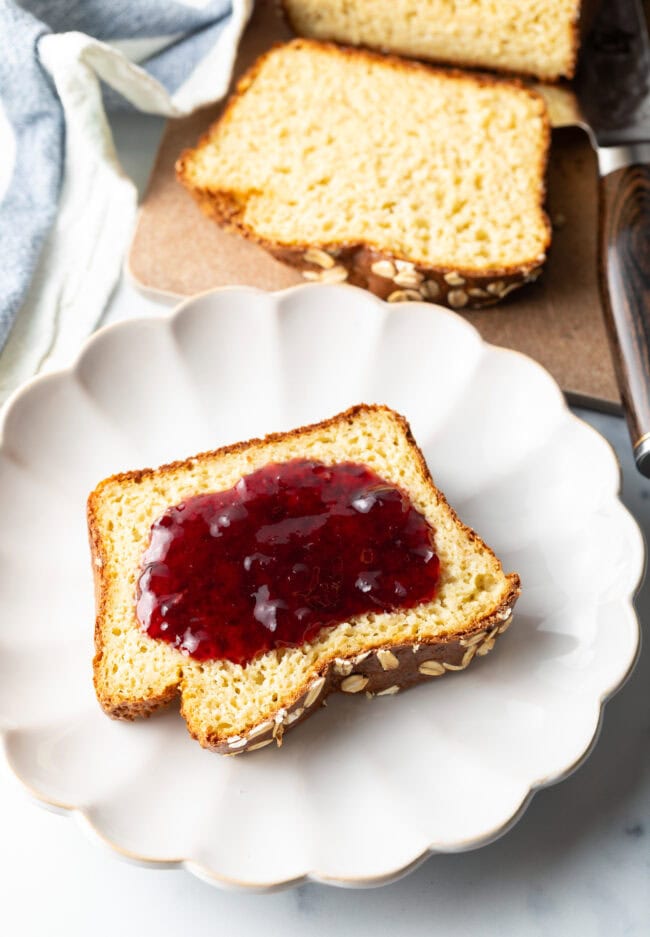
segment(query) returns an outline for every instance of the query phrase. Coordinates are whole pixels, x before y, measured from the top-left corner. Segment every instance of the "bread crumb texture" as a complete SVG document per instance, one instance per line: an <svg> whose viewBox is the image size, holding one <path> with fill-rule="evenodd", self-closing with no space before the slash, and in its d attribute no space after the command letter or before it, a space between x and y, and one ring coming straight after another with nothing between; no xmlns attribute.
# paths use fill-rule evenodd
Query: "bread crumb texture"
<svg viewBox="0 0 650 937"><path fill-rule="evenodd" d="M346 249L359 245L389 257L399 257L431 269L471 271L480 277L494 271L529 271L544 261L550 233L543 207L549 128L544 99L515 82L441 70L367 52L301 39L271 49L244 78L223 116L193 150L183 153L177 166L179 177L211 215L271 249L298 248ZM318 273L329 280L346 271L338 266Z"/></svg>
<svg viewBox="0 0 650 937"><path fill-rule="evenodd" d="M311 690L314 682L338 659L340 675L348 676L353 666L344 662L376 648L454 640L475 630L477 635L490 615L503 623L518 592L518 577L505 575L498 560L479 538L461 523L433 484L405 421L386 407L360 406L322 424L213 452L157 469L115 476L102 482L90 496L88 510L98 601L96 629L95 685L99 701L110 715L125 718L146 715L181 691L183 714L193 735L209 748L239 737L285 710ZM230 489L245 475L269 463L287 461L294 458L309 458L329 464L345 461L362 462L390 482L401 487L435 530L436 549L441 561L440 587L436 600L408 610L391 613L366 614L321 631L317 639L300 647L271 650L244 666L224 660L199 662L141 631L135 615L135 594L142 554L148 544L151 525L169 506L199 493ZM390 671L394 656L383 653L377 668L388 683L395 682Z"/></svg>
<svg viewBox="0 0 650 937"><path fill-rule="evenodd" d="M382 49L411 57L534 75L546 80L573 76L577 51L581 0L283 0L284 9L293 28L301 35Z"/></svg>

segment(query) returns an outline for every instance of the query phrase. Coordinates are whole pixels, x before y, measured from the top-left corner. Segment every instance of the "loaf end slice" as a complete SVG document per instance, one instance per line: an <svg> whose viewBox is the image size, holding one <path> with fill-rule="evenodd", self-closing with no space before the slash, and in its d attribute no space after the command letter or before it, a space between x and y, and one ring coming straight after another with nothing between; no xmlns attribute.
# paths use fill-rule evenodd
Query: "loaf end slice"
<svg viewBox="0 0 650 937"><path fill-rule="evenodd" d="M88 520L97 598L95 636L94 681L99 704L112 717L126 719L147 716L179 694L188 730L205 748L232 755L266 746L313 713L331 691L389 696L410 685L466 668L475 657L485 655L508 626L520 586L516 573L506 575L494 553L456 515L434 484L405 419L386 407L361 405L319 424L231 446L162 467L113 476L100 483L88 499ZM366 614L320 631L315 639L299 647L277 648L257 656L244 667L227 660L198 661L143 633L134 613L137 576L152 524L170 506L197 494L231 489L242 477L270 463L287 461L303 457L329 464L352 462L363 463L389 482L400 487L433 528L442 572L435 600L406 610Z"/></svg>
<svg viewBox="0 0 650 937"><path fill-rule="evenodd" d="M550 134L546 106L541 96L518 83L467 73L436 70L426 65L301 38L279 46L262 56L242 79L223 114L194 148L181 154L176 173L205 213L223 226L259 243L278 259L297 268L308 282L356 284L391 302L422 300L445 304L455 309L490 306L540 275L550 241L550 227L544 210L545 174Z"/></svg>

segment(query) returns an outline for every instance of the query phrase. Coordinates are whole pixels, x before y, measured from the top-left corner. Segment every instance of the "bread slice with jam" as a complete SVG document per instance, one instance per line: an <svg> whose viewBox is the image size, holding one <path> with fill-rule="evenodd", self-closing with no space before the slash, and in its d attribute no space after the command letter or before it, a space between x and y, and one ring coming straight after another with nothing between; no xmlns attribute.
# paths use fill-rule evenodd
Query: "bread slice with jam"
<svg viewBox="0 0 650 937"><path fill-rule="evenodd" d="M550 241L550 227L544 210L545 174L550 134L546 105L541 96L517 82L464 72L443 70L389 56L301 38L272 48L256 62L240 82L222 115L193 149L183 152L176 165L177 175L205 213L221 225L260 244L281 261L298 269L306 280L320 283L347 282L367 289L389 302L432 301L457 309L490 306L540 275Z"/></svg>
<svg viewBox="0 0 650 937"><path fill-rule="evenodd" d="M312 714L332 691L389 696L408 686L457 672L488 652L508 626L519 590L519 576L505 573L492 550L458 518L434 484L405 419L385 406L360 405L318 424L233 445L155 469L128 472L103 480L88 498L88 520L96 594L94 681L98 701L108 715L126 720L146 716L178 697L189 732L206 748L228 755L267 746Z"/></svg>

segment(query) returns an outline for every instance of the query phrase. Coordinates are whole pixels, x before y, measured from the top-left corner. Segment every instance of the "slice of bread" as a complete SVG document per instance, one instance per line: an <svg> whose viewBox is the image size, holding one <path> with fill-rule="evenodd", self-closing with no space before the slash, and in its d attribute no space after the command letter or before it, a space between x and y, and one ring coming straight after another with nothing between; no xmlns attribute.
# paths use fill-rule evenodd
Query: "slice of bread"
<svg viewBox="0 0 650 937"><path fill-rule="evenodd" d="M159 468L120 474L101 482L88 499L88 519L97 601L95 637L94 682L99 703L110 716L125 719L147 716L180 693L181 710L191 734L207 749L232 754L262 747L310 715L332 690L390 695L409 685L467 667L475 654L484 655L493 647L496 637L507 628L520 587L517 574L505 575L497 558L472 530L463 525L435 486L406 421L387 407L360 405L319 424L228 447ZM306 458L330 464L347 461L365 464L384 479L400 487L435 530L435 547L442 567L436 599L407 610L366 614L320 631L315 640L301 646L268 650L244 666L225 660L198 661L141 631L135 613L136 582L143 553L148 544L151 525L167 508L193 495L231 489L242 477L270 463Z"/></svg>
<svg viewBox="0 0 650 937"><path fill-rule="evenodd" d="M177 163L177 175L205 212L221 224L265 246L275 257L300 269L308 281L353 283L393 302L426 299L458 308L488 306L540 273L550 240L550 227L543 209L549 126L544 99L516 82L438 70L421 64L309 40L295 40L265 53L242 79L224 114L193 149L183 153Z"/></svg>
<svg viewBox="0 0 650 937"><path fill-rule="evenodd" d="M374 48L433 61L533 75L548 81L572 77L575 71L579 40L580 0L462 0L452 3L447 0L281 0L290 26L300 35Z"/></svg>

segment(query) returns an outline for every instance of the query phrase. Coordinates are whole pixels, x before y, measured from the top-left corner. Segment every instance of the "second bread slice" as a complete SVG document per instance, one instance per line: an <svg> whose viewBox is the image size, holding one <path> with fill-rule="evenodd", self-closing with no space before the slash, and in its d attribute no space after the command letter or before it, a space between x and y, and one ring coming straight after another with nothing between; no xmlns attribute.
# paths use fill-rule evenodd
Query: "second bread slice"
<svg viewBox="0 0 650 937"><path fill-rule="evenodd" d="M177 162L177 175L211 217L269 249L278 259L298 267L307 280L350 283L365 287L389 301L424 299L459 308L489 305L540 273L551 237L543 205L549 128L545 105L540 96L516 83L457 72L447 72L389 57L307 40L294 40L265 54L241 81L224 114L193 150L186 151Z"/></svg>

